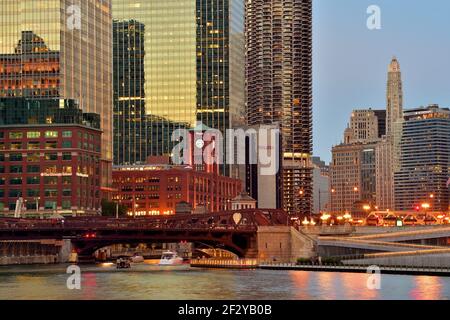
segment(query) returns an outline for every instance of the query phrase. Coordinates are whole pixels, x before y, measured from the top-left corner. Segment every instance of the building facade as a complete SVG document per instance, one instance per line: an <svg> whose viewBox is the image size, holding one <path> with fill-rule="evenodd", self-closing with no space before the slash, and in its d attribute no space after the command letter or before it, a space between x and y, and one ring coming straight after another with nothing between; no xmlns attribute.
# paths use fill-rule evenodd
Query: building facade
<svg viewBox="0 0 450 320"><path fill-rule="evenodd" d="M428 107L408 110L404 113L403 133L400 145L401 154L400 161L400 170L395 173L395 204L396 210L407 211L426 203L430 204L430 210L446 212L449 210L449 187L447 183L450 176L450 109L440 108L435 104Z"/></svg>
<svg viewBox="0 0 450 320"><path fill-rule="evenodd" d="M376 196L377 200L377 206L382 210L393 210L395 206L394 173L399 170L400 152L400 144L402 132L403 112L403 91L402 76L399 61L394 56L388 68L388 74L386 98L386 134L379 143L376 149L376 166L377 188Z"/></svg>
<svg viewBox="0 0 450 320"><path fill-rule="evenodd" d="M17 214L24 216L50 216L54 214L71 215L88 215L99 214L101 207L100 181L101 177L101 144L100 115L83 113L75 100L46 99L2 98L0 102L0 214L10 216Z"/></svg>
<svg viewBox="0 0 450 320"><path fill-rule="evenodd" d="M321 161L319 157L313 157L312 159L314 167L313 172L313 176L314 186L313 190L314 208L314 214L319 214L330 209L329 205L330 197L330 177L329 166L324 163L326 162Z"/></svg>
<svg viewBox="0 0 450 320"><path fill-rule="evenodd" d="M353 142L363 142L375 141L382 137L385 133L385 124L386 112L383 110L376 110L369 109L365 110L354 110L352 113L349 126L353 131Z"/></svg>
<svg viewBox="0 0 450 320"><path fill-rule="evenodd" d="M49 0L45 1L20 0L0 2L0 65L0 96L8 98L19 97L39 99L58 98L78 100L83 111L89 113L95 113L101 116L102 143L101 158L103 169L102 168L101 186L106 188L111 184L112 139L112 20L110 0L92 0L80 1L75 4L70 0Z"/></svg>
<svg viewBox="0 0 450 320"><path fill-rule="evenodd" d="M137 166L119 166L114 168L113 173L114 188L118 191L113 195L113 200L127 207L129 215L139 216L152 215L168 215L175 214L177 206L182 203L190 205L194 212L215 212L225 210L231 210L231 200L241 193L242 187L240 180L221 176L217 174L197 171L188 166L154 165L149 164Z"/></svg>
<svg viewBox="0 0 450 320"><path fill-rule="evenodd" d="M233 119L239 119L245 107L244 66L244 7L243 0L223 0L219 1L207 0L167 0L163 1L113 0L113 18L121 22L132 19L141 24L145 29L143 45L145 53L144 60L145 81L143 86L145 109L150 147L146 150L147 156L167 155L171 153L171 134L176 129L196 126L197 121L225 133L226 129L231 128ZM222 165L221 173L229 174L229 166Z"/></svg>
<svg viewBox="0 0 450 320"><path fill-rule="evenodd" d="M313 172L311 159L312 149L312 0L287 0L252 1L246 0L246 48L247 62L246 66L247 92L247 117L249 125L268 124L279 123L282 137L282 149L283 159L281 168L282 180L282 208L291 214L311 214L313 209L313 185L312 178Z"/></svg>

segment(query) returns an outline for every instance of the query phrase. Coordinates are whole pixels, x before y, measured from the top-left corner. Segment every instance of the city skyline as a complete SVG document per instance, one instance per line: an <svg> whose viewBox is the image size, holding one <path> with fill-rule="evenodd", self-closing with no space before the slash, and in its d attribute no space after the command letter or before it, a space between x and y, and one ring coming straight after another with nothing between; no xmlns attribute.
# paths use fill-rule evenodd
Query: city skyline
<svg viewBox="0 0 450 320"><path fill-rule="evenodd" d="M435 103L443 107L450 107L450 95L447 88L450 71L450 44L440 40L450 37L450 23L447 17L450 7L450 2L443 0L438 0L427 2L413 2L404 0L392 1L381 0L376 2L363 0L347 0L345 6L338 2L327 0L313 1L314 26L313 31L313 44L314 132L314 154L328 163L331 159L331 147L341 142L342 133L348 123L348 115L355 109L386 109L386 67L394 55L399 59L403 73L404 97L404 109L410 109ZM366 21L369 16L366 11L371 4L377 4L381 10L381 30L369 30L366 25ZM419 25L410 21L422 21Z"/></svg>

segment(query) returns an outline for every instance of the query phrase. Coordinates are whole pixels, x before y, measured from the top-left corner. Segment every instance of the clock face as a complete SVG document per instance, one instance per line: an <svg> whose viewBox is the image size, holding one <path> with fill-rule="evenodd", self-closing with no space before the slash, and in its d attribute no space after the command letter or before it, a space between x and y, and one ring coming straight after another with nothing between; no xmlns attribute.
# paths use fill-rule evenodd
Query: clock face
<svg viewBox="0 0 450 320"><path fill-rule="evenodd" d="M204 141L202 139L198 139L195 143L196 147L200 149L204 147Z"/></svg>

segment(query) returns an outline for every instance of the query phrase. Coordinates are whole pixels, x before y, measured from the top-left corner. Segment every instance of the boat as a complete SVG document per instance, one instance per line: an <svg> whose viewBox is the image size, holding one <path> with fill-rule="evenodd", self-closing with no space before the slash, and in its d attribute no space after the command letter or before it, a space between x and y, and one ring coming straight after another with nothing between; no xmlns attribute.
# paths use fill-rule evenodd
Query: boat
<svg viewBox="0 0 450 320"><path fill-rule="evenodd" d="M145 260L143 256L138 254L139 253L135 253L130 259L131 262L134 263L143 263Z"/></svg>
<svg viewBox="0 0 450 320"><path fill-rule="evenodd" d="M178 256L177 252L167 251L163 253L159 263L160 266L165 266L182 265L184 260L183 259L182 257Z"/></svg>
<svg viewBox="0 0 450 320"><path fill-rule="evenodd" d="M116 263L116 268L119 269L127 269L131 268L131 264L129 260L127 259L119 258Z"/></svg>

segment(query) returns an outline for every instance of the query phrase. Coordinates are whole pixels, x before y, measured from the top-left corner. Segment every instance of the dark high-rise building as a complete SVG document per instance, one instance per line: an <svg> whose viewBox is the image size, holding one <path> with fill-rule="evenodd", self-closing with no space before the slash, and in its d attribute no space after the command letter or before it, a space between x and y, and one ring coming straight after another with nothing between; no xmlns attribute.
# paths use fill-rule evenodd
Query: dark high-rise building
<svg viewBox="0 0 450 320"><path fill-rule="evenodd" d="M450 109L439 108L436 104L425 108L418 108L405 111L400 149L400 155L399 170L395 172L395 204L396 210L410 210L429 202L431 211L438 211L447 212L449 208L449 188L447 184L450 175Z"/></svg>
<svg viewBox="0 0 450 320"><path fill-rule="evenodd" d="M130 0L112 0L114 18L122 21L134 19L145 26L144 43L144 93L140 96L143 100L147 117L148 135L152 145L147 150L148 155L156 156L171 154L171 132L176 129L196 126L198 121L211 128L220 130L225 135L225 131L233 126L232 120L239 118L239 112L245 108L244 91L245 70L244 65L244 0L156 0L152 1ZM228 166L222 166L222 172L228 172Z"/></svg>
<svg viewBox="0 0 450 320"><path fill-rule="evenodd" d="M312 147L312 0L246 0L246 22L247 66L246 70L247 84L247 116L249 125L280 123L281 128L283 161L281 166L282 186L279 191L282 195L283 209L292 214L310 214L312 210L312 165L311 161Z"/></svg>
<svg viewBox="0 0 450 320"><path fill-rule="evenodd" d="M114 123L113 130L114 164L118 165L140 163L145 163L148 153L149 144L147 133L145 105L145 94L144 90L145 78L144 64L145 52L144 46L145 26L141 23L135 20L116 21L113 22L113 69L114 105Z"/></svg>

